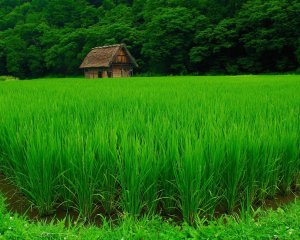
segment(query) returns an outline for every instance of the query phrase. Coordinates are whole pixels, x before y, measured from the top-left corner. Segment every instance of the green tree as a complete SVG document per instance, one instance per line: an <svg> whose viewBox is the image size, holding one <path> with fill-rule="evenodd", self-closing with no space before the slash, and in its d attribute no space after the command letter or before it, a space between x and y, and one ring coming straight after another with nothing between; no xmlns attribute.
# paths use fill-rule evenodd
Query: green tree
<svg viewBox="0 0 300 240"><path fill-rule="evenodd" d="M74 75L79 74L79 66L83 58L82 51L83 47L85 43L85 29L78 29L77 31L70 33L64 34L63 31L56 30L48 35L52 35L51 40L47 39L42 44L50 44L49 48L44 53L45 58L45 62L48 72L69 75ZM57 41L54 44L53 41Z"/></svg>
<svg viewBox="0 0 300 240"><path fill-rule="evenodd" d="M248 72L253 73L294 71L300 67L299 33L300 25L300 2L295 0L189 0L41 0L0 0L0 49L1 73L10 73L29 78L49 74L79 74L78 66L86 53L93 47L107 44L126 43L139 63L141 72L152 72L158 74L181 74L190 72L202 74L209 72L218 73L236 74L240 72Z"/></svg>
<svg viewBox="0 0 300 240"><path fill-rule="evenodd" d="M245 57L239 61L242 68L246 71L256 72L273 71L287 71L296 69L297 63L295 55L297 40L299 36L299 31L294 30L300 28L300 6L299 1L295 0L288 1L286 0L274 0L270 1L254 0L247 3L239 13L237 19L237 26L240 37L239 41L242 43L245 49Z"/></svg>
<svg viewBox="0 0 300 240"><path fill-rule="evenodd" d="M51 0L50 2L49 0L45 11L45 16L49 24L58 27L80 27L82 22L81 21L81 12L85 9L86 3L85 1L81 0L62 0L64 1L58 0Z"/></svg>
<svg viewBox="0 0 300 240"><path fill-rule="evenodd" d="M31 46L27 48L27 59L28 67L30 72L30 76L34 77L38 77L43 76L45 68L45 65L42 53L42 51L40 48L33 45L31 45Z"/></svg>
<svg viewBox="0 0 300 240"><path fill-rule="evenodd" d="M6 50L5 48L6 54L6 66L8 74L18 77L22 78L26 77L27 73L26 59L27 55L26 46L26 42L16 35L12 35L5 38L5 42Z"/></svg>
<svg viewBox="0 0 300 240"><path fill-rule="evenodd" d="M187 71L189 62L188 55L189 48L192 40L194 25L193 17L189 9L181 7L177 7L175 8L166 8L156 9L156 13L146 25L145 28L145 41L143 45L142 53L149 61L149 68L148 70L163 74L165 73L170 74L186 73Z"/></svg>
<svg viewBox="0 0 300 240"><path fill-rule="evenodd" d="M7 74L6 63L5 47L5 42L3 40L0 40L0 77L1 75L5 75ZM0 39L1 39L1 35L0 34Z"/></svg>
<svg viewBox="0 0 300 240"><path fill-rule="evenodd" d="M203 72L211 71L215 73L222 73L237 74L239 71L237 64L233 61L235 60L240 51L238 44L238 35L236 29L236 24L234 19L225 19L215 26L212 24L207 24L207 19L203 17L202 20L202 24L197 29L194 41L195 45L192 49L191 47L190 56L191 61L196 68L198 72L205 73Z"/></svg>

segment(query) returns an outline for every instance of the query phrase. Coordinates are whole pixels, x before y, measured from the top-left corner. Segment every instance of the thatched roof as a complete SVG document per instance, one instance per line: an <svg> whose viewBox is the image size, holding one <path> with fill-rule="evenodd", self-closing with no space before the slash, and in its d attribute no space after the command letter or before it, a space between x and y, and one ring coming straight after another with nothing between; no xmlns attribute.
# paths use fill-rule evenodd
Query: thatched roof
<svg viewBox="0 0 300 240"><path fill-rule="evenodd" d="M93 48L87 55L81 65L80 68L89 68L106 67L110 67L119 49L123 49L126 53L130 59L132 64L136 67L138 67L138 65L133 57L128 50L125 44L119 44L115 45L111 45Z"/></svg>

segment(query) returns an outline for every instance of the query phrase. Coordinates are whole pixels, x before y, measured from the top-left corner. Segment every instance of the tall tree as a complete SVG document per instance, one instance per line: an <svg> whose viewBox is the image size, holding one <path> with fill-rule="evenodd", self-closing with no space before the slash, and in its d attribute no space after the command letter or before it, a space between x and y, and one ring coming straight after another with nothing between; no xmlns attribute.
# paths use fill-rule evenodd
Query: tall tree
<svg viewBox="0 0 300 240"><path fill-rule="evenodd" d="M228 74L295 71L300 68L299 30L300 26L300 1L294 0L134 0L0 0L0 74L11 74L25 78L35 77L50 74L79 74L78 66L86 53L93 47L107 44L126 43L137 59L140 66L139 71L157 74L212 73Z"/></svg>
<svg viewBox="0 0 300 240"><path fill-rule="evenodd" d="M245 56L240 63L243 69L244 70L253 72L276 71L285 71L294 70L297 66L296 56L295 55L297 48L296 44L300 34L296 29L300 29L300 3L296 0L274 0L270 1L254 0L247 3L239 13L237 19L237 26L240 37L239 41L242 43L245 49Z"/></svg>
<svg viewBox="0 0 300 240"><path fill-rule="evenodd" d="M162 8L156 11L156 13L146 25L145 36L145 42L143 46L142 52L149 60L149 70L159 73L167 73L171 74L186 73L188 68L188 54L189 48L193 34L193 17L189 9L181 7L174 8Z"/></svg>

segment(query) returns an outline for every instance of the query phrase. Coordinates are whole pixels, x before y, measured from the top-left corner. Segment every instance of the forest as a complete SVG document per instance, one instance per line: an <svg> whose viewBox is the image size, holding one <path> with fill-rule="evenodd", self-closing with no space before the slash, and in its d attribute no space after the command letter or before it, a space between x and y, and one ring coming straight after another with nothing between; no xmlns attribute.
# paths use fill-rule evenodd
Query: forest
<svg viewBox="0 0 300 240"><path fill-rule="evenodd" d="M79 65L91 48L108 44L125 43L137 61L140 67L136 71L142 75L162 75L247 74L300 72L300 0L152 0L0 0L0 75L11 75L22 79L49 76L74 76L82 74Z"/></svg>

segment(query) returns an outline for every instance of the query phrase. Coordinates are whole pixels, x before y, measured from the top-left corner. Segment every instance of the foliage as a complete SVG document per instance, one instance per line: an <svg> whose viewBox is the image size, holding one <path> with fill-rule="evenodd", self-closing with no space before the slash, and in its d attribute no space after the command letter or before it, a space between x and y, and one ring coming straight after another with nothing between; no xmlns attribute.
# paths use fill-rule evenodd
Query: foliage
<svg viewBox="0 0 300 240"><path fill-rule="evenodd" d="M295 71L300 68L299 51L300 5L298 0L228 0L224 1L218 0L187 1L179 0L149 0L145 1L137 0L76 0L42 0L22 1L0 0L0 75L13 75L23 78L29 78L53 74L74 75L80 75L79 65L86 53L93 47L107 44L126 43L137 59L140 66L138 73L159 74L185 74L189 73L206 74L216 73L227 74Z"/></svg>
<svg viewBox="0 0 300 240"><path fill-rule="evenodd" d="M5 81L18 80L18 78L11 76L0 76L0 81Z"/></svg>
<svg viewBox="0 0 300 240"><path fill-rule="evenodd" d="M150 71L161 73L187 73L188 51L193 35L193 17L188 8L176 7L178 8L164 8L156 9L157 14L153 15L149 21L145 33L147 37L142 50L145 56L149 58ZM157 41L158 38L161 41Z"/></svg>

